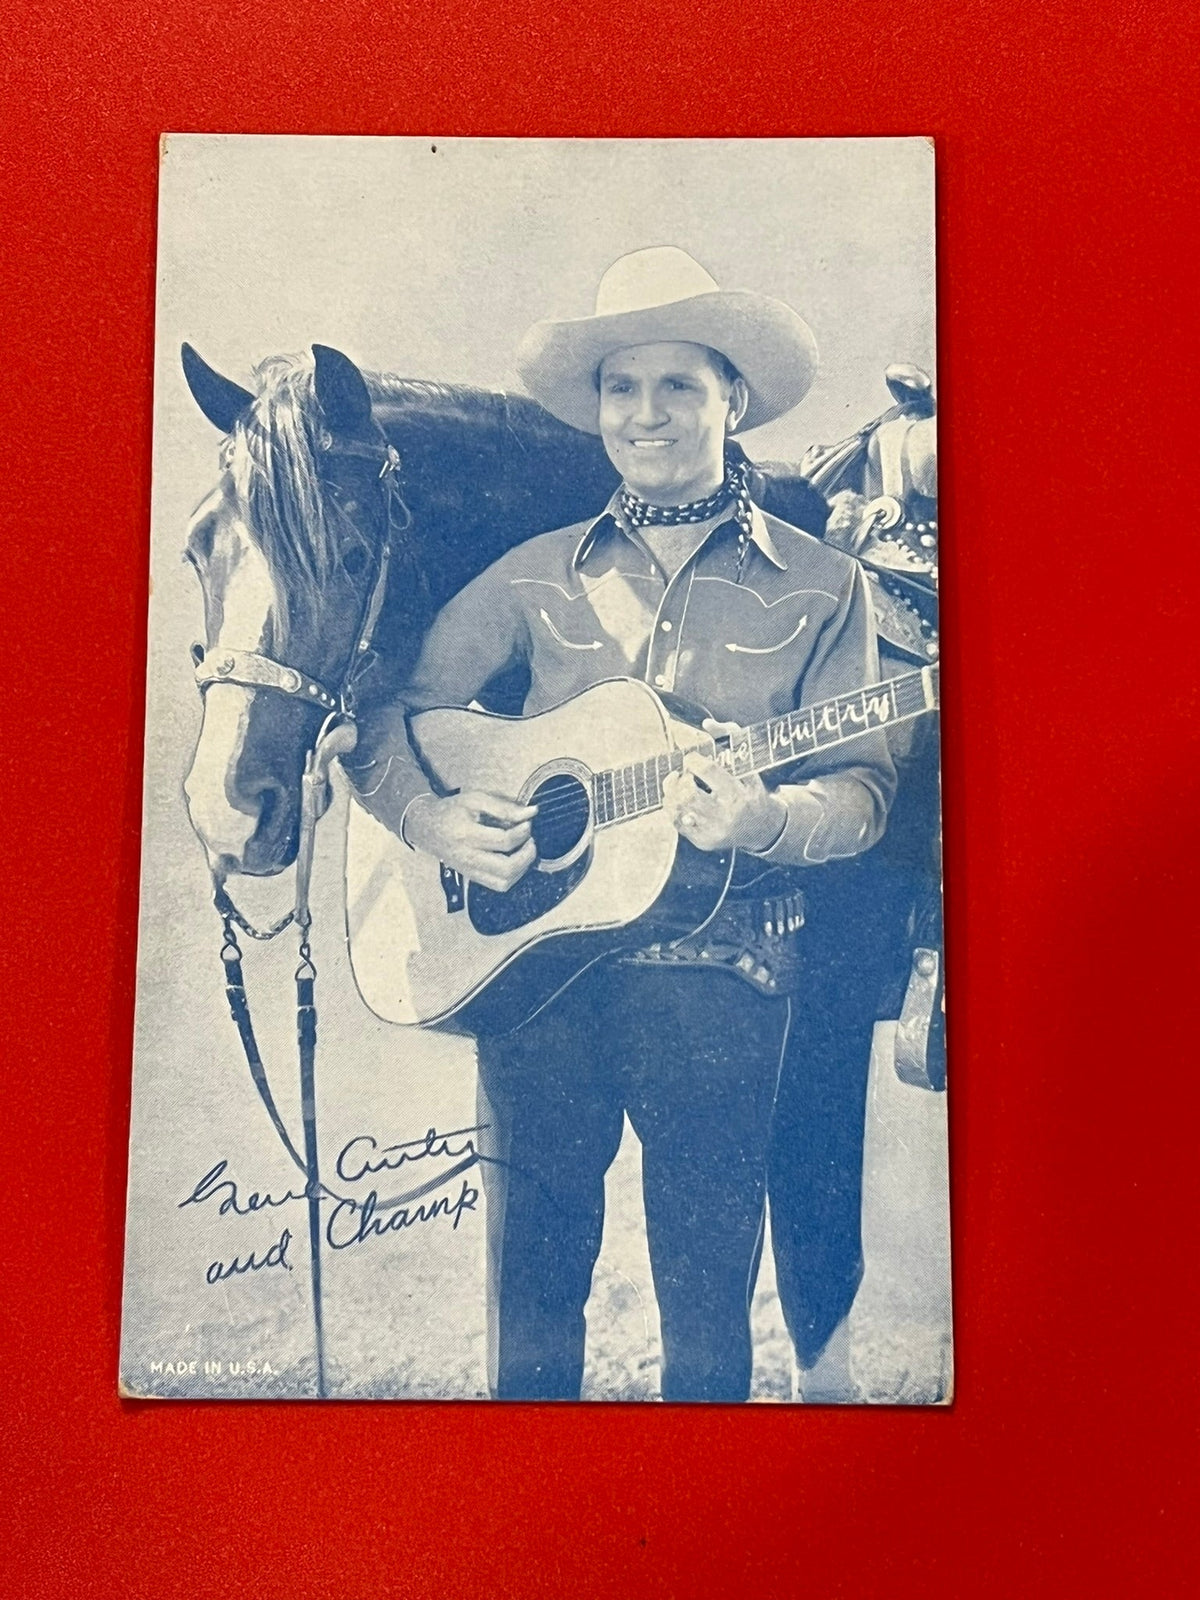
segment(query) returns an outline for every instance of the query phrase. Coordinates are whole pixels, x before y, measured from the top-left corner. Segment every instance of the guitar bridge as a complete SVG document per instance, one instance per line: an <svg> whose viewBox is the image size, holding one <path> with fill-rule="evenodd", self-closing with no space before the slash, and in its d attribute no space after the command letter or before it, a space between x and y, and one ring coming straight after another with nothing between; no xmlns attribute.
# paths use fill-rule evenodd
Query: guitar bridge
<svg viewBox="0 0 1200 1600"><path fill-rule="evenodd" d="M465 885L463 875L443 863L439 863L441 884L446 901L447 912L452 913L465 910Z"/></svg>

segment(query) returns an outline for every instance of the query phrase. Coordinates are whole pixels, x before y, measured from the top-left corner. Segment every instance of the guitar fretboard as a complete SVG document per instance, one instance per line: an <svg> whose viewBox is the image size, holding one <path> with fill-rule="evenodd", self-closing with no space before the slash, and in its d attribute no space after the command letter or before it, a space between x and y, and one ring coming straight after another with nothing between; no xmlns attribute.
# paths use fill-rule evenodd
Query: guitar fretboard
<svg viewBox="0 0 1200 1600"><path fill-rule="evenodd" d="M939 668L934 665L748 726L727 741L698 739L694 747L738 776L764 772L938 708ZM603 826L660 808L663 782L670 772L683 770L684 752L675 750L596 774L592 780L595 826Z"/></svg>

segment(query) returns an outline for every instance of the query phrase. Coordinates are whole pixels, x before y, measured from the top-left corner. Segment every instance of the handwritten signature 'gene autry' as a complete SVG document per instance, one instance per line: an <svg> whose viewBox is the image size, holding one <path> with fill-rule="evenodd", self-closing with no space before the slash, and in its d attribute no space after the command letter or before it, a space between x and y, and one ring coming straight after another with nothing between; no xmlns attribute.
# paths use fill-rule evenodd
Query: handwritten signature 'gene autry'
<svg viewBox="0 0 1200 1600"><path fill-rule="evenodd" d="M422 1138L380 1146L372 1135L358 1135L347 1141L337 1156L335 1170L343 1181L353 1183L369 1175L399 1170L406 1165L426 1159L447 1159L457 1161L470 1155L476 1162L481 1159L473 1138L475 1133L484 1131L484 1124L442 1133L431 1127Z"/></svg>
<svg viewBox="0 0 1200 1600"><path fill-rule="evenodd" d="M316 1198L323 1204L332 1203L325 1219L325 1239L331 1249L340 1250L373 1238L447 1217L456 1231L465 1213L475 1212L481 1193L463 1176L457 1196L431 1196L486 1158L478 1149L473 1136L485 1130L481 1125L441 1132L432 1127L419 1138L383 1145L371 1134L357 1134L342 1146L333 1164L339 1180L349 1185L423 1161L451 1163L406 1192L382 1198L375 1187L363 1196L340 1195L322 1181ZM276 1193L254 1189L244 1193L229 1172L228 1159L221 1159L203 1175L179 1206L215 1204L218 1216L251 1216L310 1198L308 1184ZM291 1271L286 1252L290 1234L261 1260L251 1257L228 1268L215 1262L207 1275L209 1283L221 1281L233 1270L240 1272L280 1265Z"/></svg>

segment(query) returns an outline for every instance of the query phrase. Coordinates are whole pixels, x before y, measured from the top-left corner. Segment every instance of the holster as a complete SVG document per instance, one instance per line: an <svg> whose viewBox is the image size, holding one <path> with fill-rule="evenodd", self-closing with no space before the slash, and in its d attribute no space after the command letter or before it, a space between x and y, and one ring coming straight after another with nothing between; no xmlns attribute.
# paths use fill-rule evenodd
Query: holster
<svg viewBox="0 0 1200 1600"><path fill-rule="evenodd" d="M618 958L624 965L718 969L732 973L766 996L782 996L794 992L800 984L799 942L805 919L804 895L792 888L779 896L727 898L707 924L693 935L673 941L655 943L641 950L626 952Z"/></svg>

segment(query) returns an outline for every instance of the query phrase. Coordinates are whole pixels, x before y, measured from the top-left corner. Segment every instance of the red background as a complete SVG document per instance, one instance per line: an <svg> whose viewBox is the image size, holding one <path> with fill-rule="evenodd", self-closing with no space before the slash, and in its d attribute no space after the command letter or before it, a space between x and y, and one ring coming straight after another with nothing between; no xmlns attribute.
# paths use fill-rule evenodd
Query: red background
<svg viewBox="0 0 1200 1600"><path fill-rule="evenodd" d="M3 1239L0 1491L6 1593L36 1596L533 1596L1185 1594L1194 1580L1196 1349L1191 1319L1196 1155L1197 761L1194 258L1197 12L1158 1L888 6L853 0L684 9L634 0L603 10L229 0L220 6L65 1L0 19L5 131L0 403L3 407L3 905ZM121 1404L115 1392L134 970L148 521L156 146L160 130L648 135L932 133L940 176L946 786L958 1395L950 1411L330 1405Z"/></svg>

